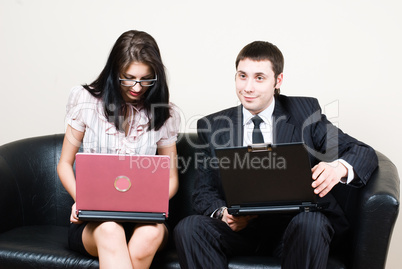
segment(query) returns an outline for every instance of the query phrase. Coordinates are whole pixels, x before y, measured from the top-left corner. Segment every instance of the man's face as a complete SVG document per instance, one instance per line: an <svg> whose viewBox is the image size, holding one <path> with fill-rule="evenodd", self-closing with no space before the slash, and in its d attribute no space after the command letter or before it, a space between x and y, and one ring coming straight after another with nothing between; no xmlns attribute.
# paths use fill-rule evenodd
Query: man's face
<svg viewBox="0 0 402 269"><path fill-rule="evenodd" d="M239 99L243 106L253 114L257 114L263 111L271 104L274 97L275 88L279 88L281 86L283 78L283 72L275 80L275 78L271 63L269 60L257 61L253 61L247 58L240 61L237 68L235 83L236 81L236 92Z"/></svg>

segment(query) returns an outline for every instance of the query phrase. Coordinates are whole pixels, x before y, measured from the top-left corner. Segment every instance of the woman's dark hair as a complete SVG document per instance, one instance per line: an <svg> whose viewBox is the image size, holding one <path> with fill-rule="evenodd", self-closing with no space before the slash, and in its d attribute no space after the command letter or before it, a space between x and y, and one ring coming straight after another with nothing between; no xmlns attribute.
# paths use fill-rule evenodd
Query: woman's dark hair
<svg viewBox="0 0 402 269"><path fill-rule="evenodd" d="M131 30L122 34L115 43L111 51L106 64L99 76L95 81L88 85L83 85L92 95L102 100L104 105L104 112L107 119L115 125L118 130L121 130L122 120L127 111L126 103L123 98L121 92L121 87L119 79L120 74L125 71L132 62L139 62L148 65L153 71L157 77L157 82L145 92L140 102L150 119L150 129L159 130L170 116L169 107L169 93L164 66L161 57L159 48L154 38L148 34L141 31Z"/></svg>
<svg viewBox="0 0 402 269"><path fill-rule="evenodd" d="M255 61L261 61L268 60L271 62L274 74L276 80L281 73L283 73L284 63L284 58L281 52L278 47L269 42L263 41L254 41L243 48L239 53L236 59L235 65L237 70L238 65L241 60L248 59ZM278 96L280 92L280 88L275 88L275 95Z"/></svg>

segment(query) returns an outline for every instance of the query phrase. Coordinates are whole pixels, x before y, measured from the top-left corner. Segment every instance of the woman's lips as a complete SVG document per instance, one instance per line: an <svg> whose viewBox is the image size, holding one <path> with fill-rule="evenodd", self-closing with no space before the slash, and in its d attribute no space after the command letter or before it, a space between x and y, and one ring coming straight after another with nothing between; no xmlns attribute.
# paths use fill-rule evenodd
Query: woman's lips
<svg viewBox="0 0 402 269"><path fill-rule="evenodd" d="M129 91L130 94L135 97L139 96L141 94L139 92Z"/></svg>

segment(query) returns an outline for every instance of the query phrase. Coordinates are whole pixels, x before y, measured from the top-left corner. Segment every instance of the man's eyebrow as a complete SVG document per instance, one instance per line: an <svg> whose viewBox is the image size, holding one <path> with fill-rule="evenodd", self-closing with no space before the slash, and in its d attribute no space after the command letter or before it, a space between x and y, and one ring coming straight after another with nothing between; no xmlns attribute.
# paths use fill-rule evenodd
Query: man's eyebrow
<svg viewBox="0 0 402 269"><path fill-rule="evenodd" d="M250 75L258 76L266 76L268 75L263 72L257 72ZM249 75L247 72L240 70L238 70L237 73L240 73Z"/></svg>

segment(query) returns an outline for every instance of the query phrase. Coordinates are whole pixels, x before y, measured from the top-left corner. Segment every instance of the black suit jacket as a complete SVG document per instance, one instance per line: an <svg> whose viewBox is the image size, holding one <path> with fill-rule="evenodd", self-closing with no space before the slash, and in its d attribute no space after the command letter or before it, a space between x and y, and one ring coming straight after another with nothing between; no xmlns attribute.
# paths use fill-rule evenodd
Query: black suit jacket
<svg viewBox="0 0 402 269"><path fill-rule="evenodd" d="M378 164L377 156L372 148L367 145L344 133L329 122L325 115L321 114L321 109L316 98L298 97L288 97L281 94L275 101L275 106L273 114L273 144L296 142L304 142L308 149L312 167L321 161L332 161L338 159L342 159L352 165L355 173L355 178L350 185L359 187L365 185ZM226 205L218 170L213 162L216 161L214 148L221 147L243 146L243 126L242 105L206 116L197 122L197 129L200 148L196 157L198 176L193 194L194 208L198 213L208 215L218 208ZM332 196L329 194L324 198L332 203L329 210L337 215L342 214Z"/></svg>

